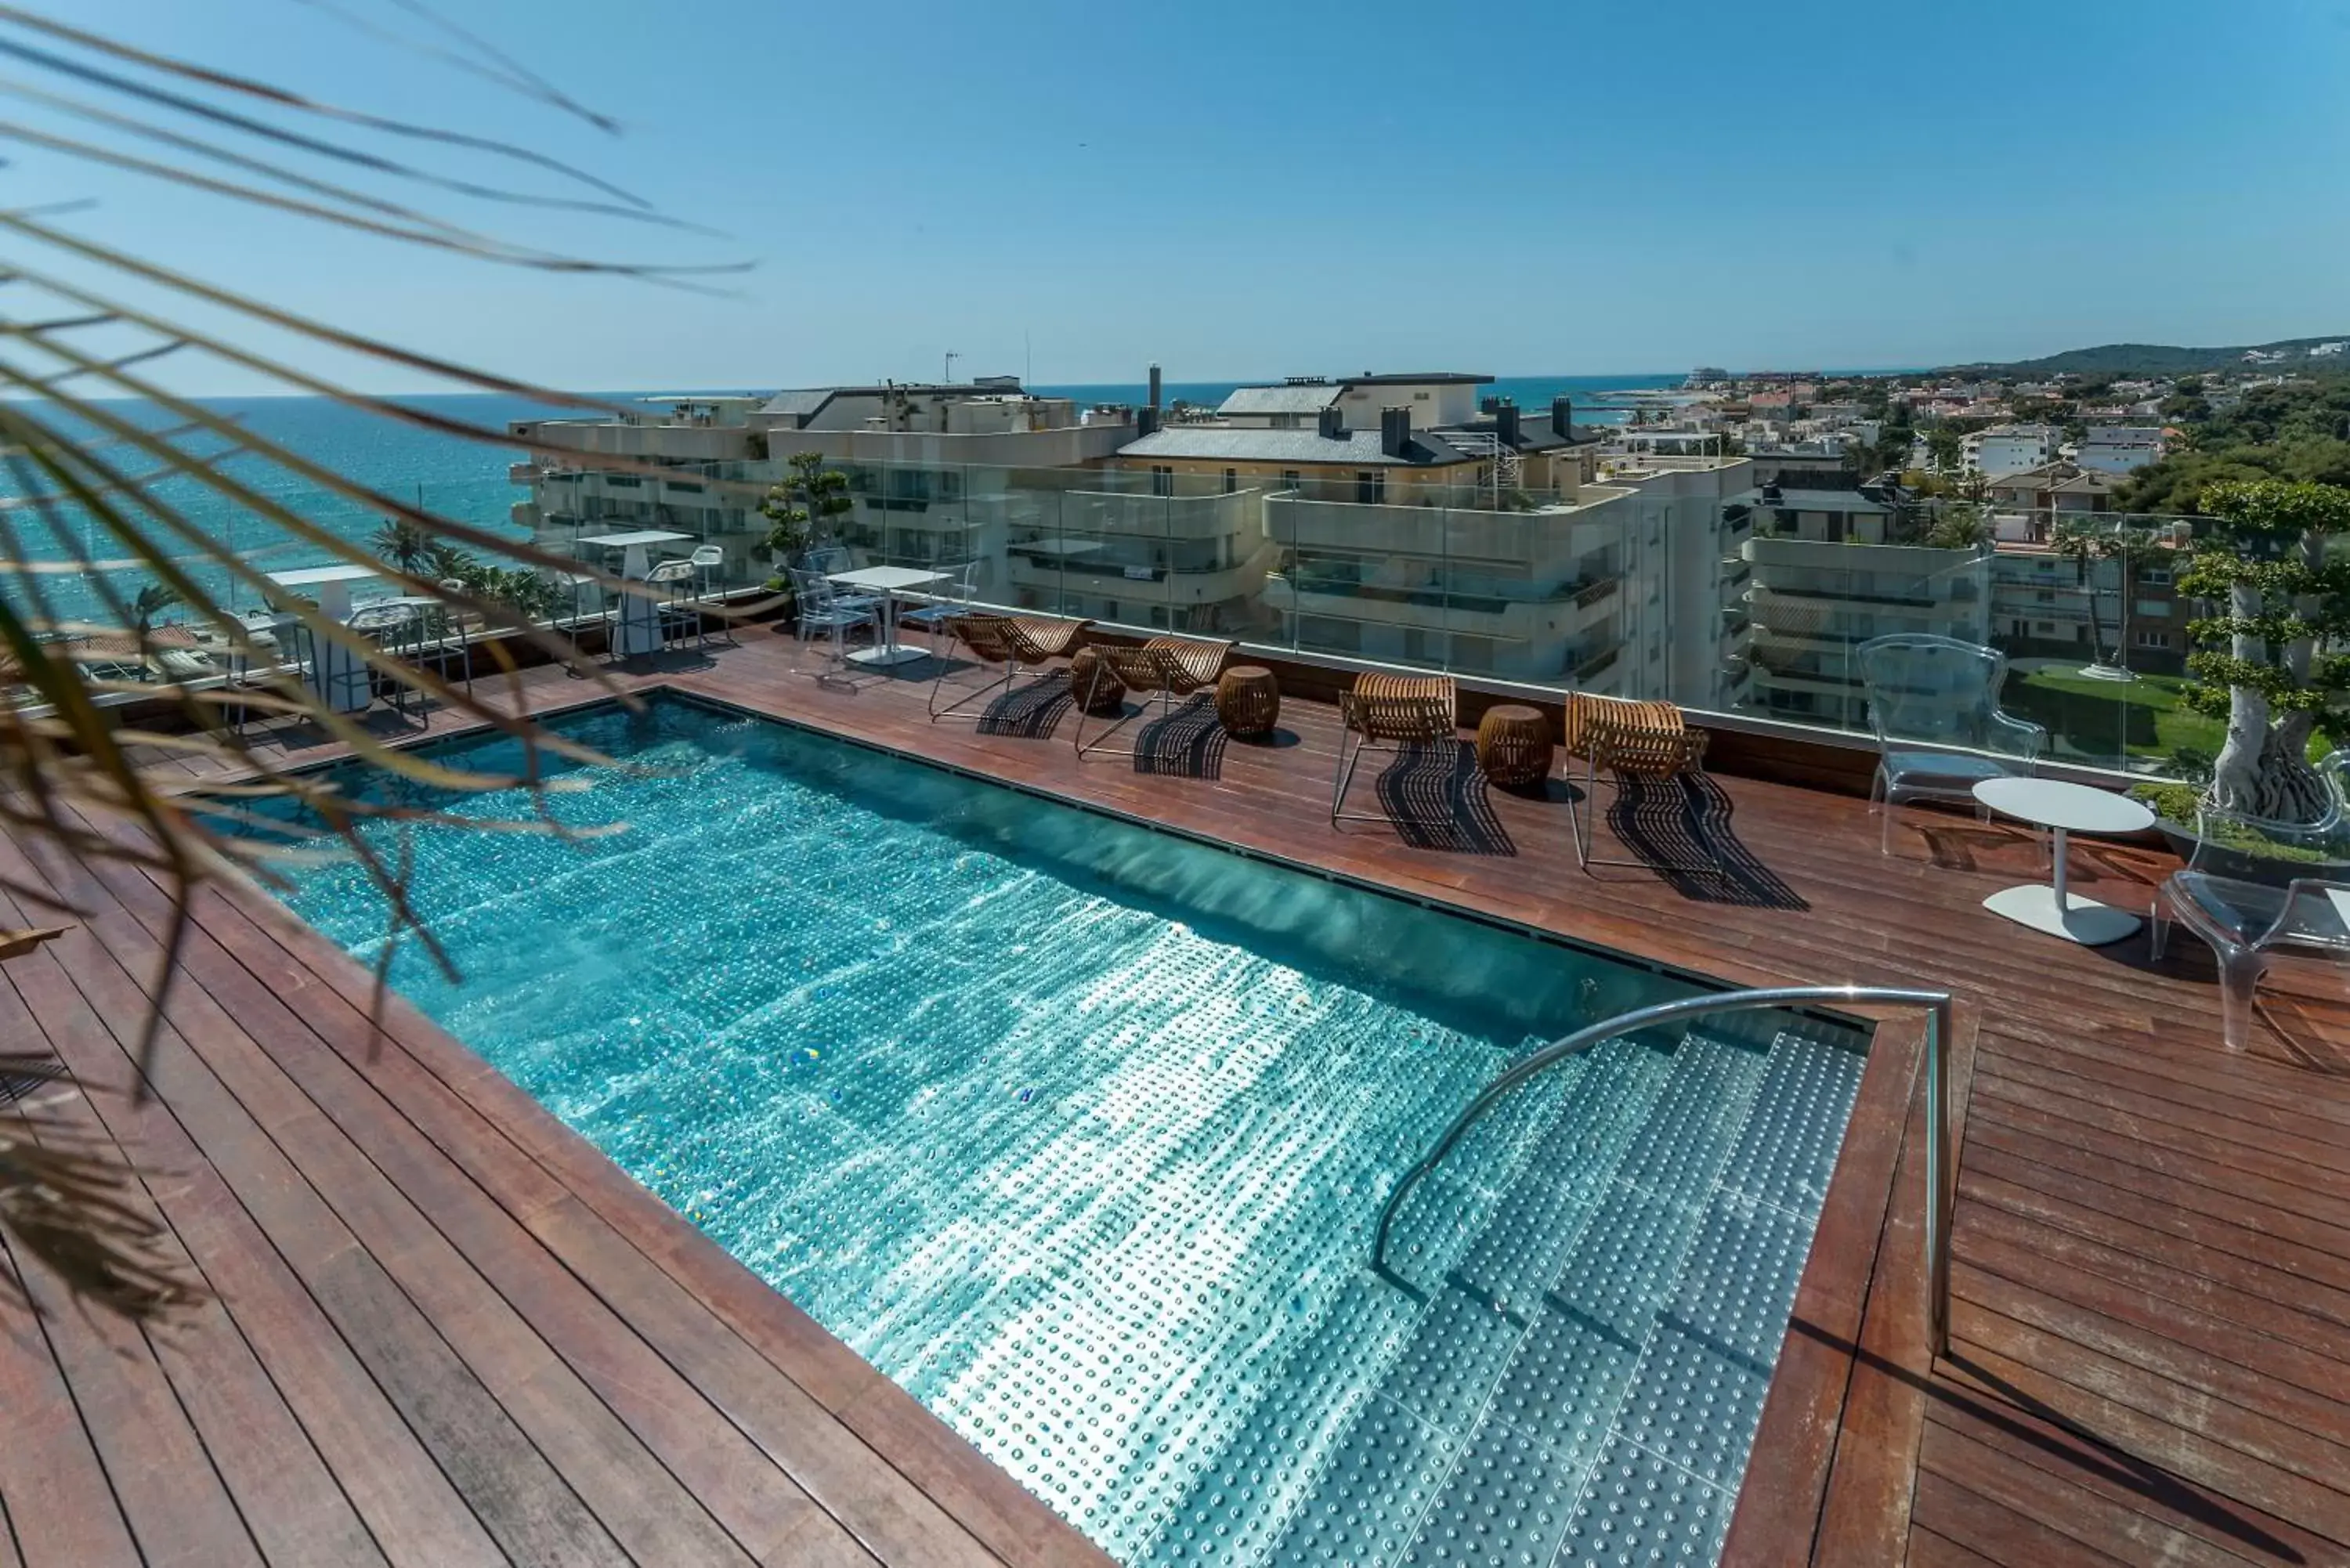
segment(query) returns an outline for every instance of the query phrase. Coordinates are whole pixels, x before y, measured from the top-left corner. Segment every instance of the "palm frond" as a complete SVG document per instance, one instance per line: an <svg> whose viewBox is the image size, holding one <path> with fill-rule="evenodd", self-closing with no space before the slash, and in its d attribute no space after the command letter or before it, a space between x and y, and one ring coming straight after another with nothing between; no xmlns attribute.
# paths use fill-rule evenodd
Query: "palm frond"
<svg viewBox="0 0 2350 1568"><path fill-rule="evenodd" d="M438 801L479 790L517 790L534 809L493 829L573 834L547 808L567 782L546 759L599 760L524 716L517 653L564 662L617 690L559 628L517 621L501 601L442 581L448 551L478 556L484 569L582 572L577 560L369 486L158 380L147 369L164 358L231 369L366 416L503 449L555 450L435 410L366 393L251 347L247 327L465 389L608 413L609 403L452 361L286 308L62 225L70 204L0 210L0 244L43 256L0 255L0 290L22 307L0 312L0 836L22 851L0 867L1 913L68 912L120 871L163 891L149 920L162 958L144 1018L119 1021L147 1085L175 973L205 889L250 879L270 886L291 858L332 852L354 862L385 901L389 940L450 964L410 895L408 826L454 821ZM0 52L31 73L0 78L0 95L73 123L0 119L0 140L366 237L525 268L686 287L742 265L612 261L524 244L425 209L417 191L707 234L564 160L499 140L352 109L229 70L175 58L0 1ZM60 1108L64 1071L47 1058L0 1053L0 1288L34 1301L23 1270L37 1264L86 1302L137 1317L169 1310L196 1288L169 1263L164 1236L113 1144ZM497 701L396 654L274 583L253 558L202 523L198 500L248 516L307 559L350 563L492 633L477 649L506 686ZM244 595L274 603L286 625L469 723L519 740L523 761L505 775L463 770L401 751L322 699L231 609ZM383 39L608 130L531 69L417 0L393 1L434 37ZM224 721L232 709L265 725L302 724L400 782L410 794L353 797L277 753L251 749ZM151 649L172 615L256 670L230 686L161 673ZM387 520L380 548L317 521L285 496L315 491ZM428 167L363 145L372 135L499 161L491 179ZM556 175L594 193L546 193L502 183L518 166ZM0 960L28 953L57 928L0 928ZM156 755L194 762L214 782L200 790L146 765ZM287 153L328 161L333 179L288 165ZM175 318L183 306L221 325L203 330ZM763 486L722 479L711 486L756 493Z"/></svg>
<svg viewBox="0 0 2350 1568"><path fill-rule="evenodd" d="M423 140L512 160L557 173L637 206L649 208L651 203L591 173L524 146L346 109L234 73L199 66L158 54L11 5L0 5L0 19L109 57L288 109L405 139ZM125 88L157 102L276 141L293 134L206 104L124 82ZM36 62L68 75L88 77L89 68L55 56L44 56ZM34 53L24 46L10 44L4 50L23 58ZM306 146L306 150L334 157L328 145Z"/></svg>

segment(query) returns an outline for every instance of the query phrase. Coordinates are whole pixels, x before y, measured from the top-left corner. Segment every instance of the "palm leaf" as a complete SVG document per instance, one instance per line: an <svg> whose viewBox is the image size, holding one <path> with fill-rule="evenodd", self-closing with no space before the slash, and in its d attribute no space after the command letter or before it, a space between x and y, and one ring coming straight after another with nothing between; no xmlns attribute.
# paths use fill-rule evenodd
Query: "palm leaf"
<svg viewBox="0 0 2350 1568"><path fill-rule="evenodd" d="M350 857L384 898L391 937L449 963L410 898L407 825L452 820L431 806L347 795L275 753L247 748L222 722L232 703L270 723L309 725L367 762L422 790L522 789L537 814L495 830L556 832L545 753L598 760L522 717L517 690L494 701L404 661L305 602L284 597L255 562L203 526L175 496L191 490L255 517L314 557L365 565L406 592L497 628L514 619L495 599L427 574L462 552L505 592L504 572L580 568L576 561L373 489L156 381L143 368L166 356L208 360L369 416L501 449L552 450L435 410L363 393L253 347L246 331L279 336L465 388L600 411L610 405L442 358L308 317L63 227L54 208L0 210L0 243L33 254L0 256L0 283L20 305L0 327L0 831L21 846L27 874L0 868L0 892L16 909L67 913L104 867L134 869L169 897L158 930L162 960L145 1017L127 1021L143 1095L178 963L206 888L281 879L280 867L327 852ZM77 121L76 134L0 119L0 136L46 154L135 173L205 197L266 208L347 232L502 265L681 286L735 264L610 261L515 243L420 208L415 190L707 234L557 157L493 138L370 114L0 3L0 49L36 79L0 78L0 94ZM167 1261L163 1234L114 1144L60 1110L75 1089L47 1055L0 1052L0 1288L32 1302L24 1270L36 1263L86 1303L140 1317L187 1302L196 1287ZM272 596L317 643L348 649L380 680L406 685L459 719L521 741L523 761L508 776L463 772L400 751L321 701L290 669L265 670L236 691L107 673L109 659L140 675L157 619L174 608L240 655L259 653L222 590ZM456 47L385 40L608 130L520 63L411 0L400 9ZM550 175L595 192L547 193L420 164L364 145L370 136ZM280 498L301 487L320 490L387 520L380 549L322 525ZM603 678L554 627L511 629L515 649ZM62 927L0 928L0 960L24 961ZM143 764L153 754L190 759L219 782L199 792ZM285 152L329 161L339 177L325 180L279 161ZM519 664L502 639L485 649L513 683ZM310 124L298 130L243 112L242 102ZM146 699L137 724L121 722L125 695ZM175 318L183 306L224 325L202 329ZM717 479L712 487L755 496L764 486ZM124 411L128 398L162 416L151 423Z"/></svg>

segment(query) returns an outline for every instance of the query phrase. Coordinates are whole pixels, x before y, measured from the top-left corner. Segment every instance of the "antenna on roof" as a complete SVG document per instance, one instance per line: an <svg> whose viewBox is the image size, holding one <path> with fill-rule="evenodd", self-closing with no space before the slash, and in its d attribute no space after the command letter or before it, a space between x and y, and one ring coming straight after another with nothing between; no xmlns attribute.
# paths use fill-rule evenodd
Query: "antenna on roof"
<svg viewBox="0 0 2350 1568"><path fill-rule="evenodd" d="M952 364L961 356L957 351L947 351L944 355L944 372L941 385L952 385Z"/></svg>

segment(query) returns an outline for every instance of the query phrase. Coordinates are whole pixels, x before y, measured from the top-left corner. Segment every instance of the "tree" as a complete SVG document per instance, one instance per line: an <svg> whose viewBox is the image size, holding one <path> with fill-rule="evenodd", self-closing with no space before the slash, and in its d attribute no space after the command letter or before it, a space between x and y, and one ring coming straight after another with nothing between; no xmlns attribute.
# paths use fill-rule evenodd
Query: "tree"
<svg viewBox="0 0 2350 1568"><path fill-rule="evenodd" d="M2085 596L2091 626L2094 662L2126 670L2126 651L2121 642L2118 625L2112 659L2106 659L2100 593L2095 580L2097 566L2109 561L2116 563L2124 592L2132 579L2137 560L2152 544L2152 533L2144 527L2121 521L2104 523L2089 518L2067 517L2058 520L2051 542L2057 555L2071 559L2075 566L2076 588Z"/></svg>
<svg viewBox="0 0 2350 1568"><path fill-rule="evenodd" d="M430 532L411 518L402 515L387 517L370 537L369 546L375 554L404 574L416 576L436 543Z"/></svg>
<svg viewBox="0 0 2350 1568"><path fill-rule="evenodd" d="M812 537L830 537L830 520L853 509L855 502L847 493L848 482L845 472L825 468L823 454L812 452L795 454L788 461L789 477L770 490L759 509L772 524L764 545L775 555L787 559L805 548Z"/></svg>
<svg viewBox="0 0 2350 1568"><path fill-rule="evenodd" d="M463 548L445 543L436 543L428 551L421 563L421 574L436 583L454 582L468 583L479 566L477 558Z"/></svg>
<svg viewBox="0 0 2350 1568"><path fill-rule="evenodd" d="M1940 423L1927 431L1928 455L1935 472L1945 473L1956 472L1963 464L1963 443L1960 432L1948 423Z"/></svg>
<svg viewBox="0 0 2350 1568"><path fill-rule="evenodd" d="M2303 822L2315 819L2329 804L2328 786L2306 759L2313 733L2338 739L2350 730L2344 692L2350 684L2350 656L2340 649L2350 630L2350 560L2329 555L2328 540L2350 532L2350 489L2325 484L2266 480L2218 485L2202 501L2221 525L2199 544L2177 587L2182 594L2224 605L2224 611L2190 622L2189 706L2227 722L2226 740L2213 767L2209 796L2220 808L2269 821Z"/></svg>
<svg viewBox="0 0 2350 1568"><path fill-rule="evenodd" d="M1923 534L1921 543L1929 547L1946 549L1975 549L1991 543L1991 530L1983 507L1972 502L1960 501L1943 504L1938 509L1932 521Z"/></svg>

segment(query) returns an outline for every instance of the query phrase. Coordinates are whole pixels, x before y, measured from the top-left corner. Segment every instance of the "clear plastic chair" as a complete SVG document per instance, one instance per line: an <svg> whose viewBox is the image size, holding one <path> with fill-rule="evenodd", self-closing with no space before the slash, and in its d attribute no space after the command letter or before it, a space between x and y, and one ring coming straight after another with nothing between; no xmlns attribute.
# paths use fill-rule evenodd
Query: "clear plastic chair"
<svg viewBox="0 0 2350 1568"><path fill-rule="evenodd" d="M883 604L883 597L844 590L827 581L831 576L853 570L853 557L846 545L831 545L809 548L803 556L804 567L826 578L834 602L837 607L879 611Z"/></svg>
<svg viewBox="0 0 2350 1568"><path fill-rule="evenodd" d="M829 633L834 650L827 672L843 668L847 658L843 639L847 631L860 626L872 629L878 625L875 610L838 594L822 572L802 568L788 569L796 598L797 637L803 645L819 633Z"/></svg>
<svg viewBox="0 0 2350 1568"><path fill-rule="evenodd" d="M2162 958L2172 921L2183 925L2210 944L2218 961L2222 996L2222 1033L2227 1048L2241 1052L2249 1042L2257 986L2278 950L2299 950L2350 961L2350 814L2345 811L2341 785L2350 752L2336 752L2320 765L2334 786L2329 812L2315 824L2295 825L2258 820L2206 805L2198 808L2197 844L2186 867L2171 875L2154 896L2152 913L2152 955Z"/></svg>
<svg viewBox="0 0 2350 1568"><path fill-rule="evenodd" d="M1972 787L1986 779L2031 774L2048 740L2043 727L2002 712L1998 703L2006 669L2005 655L1996 649L1937 635L1903 633L1876 638L1856 650L1880 759L1872 785L1871 802L1883 801L1882 852L1889 855L1896 808L1905 800L1942 800L1976 806Z"/></svg>
<svg viewBox="0 0 2350 1568"><path fill-rule="evenodd" d="M975 559L950 570L948 577L932 590L928 603L920 607L900 611L897 621L900 628L914 628L930 634L935 641L941 637L945 621L968 611L975 592L975 577L981 562Z"/></svg>

